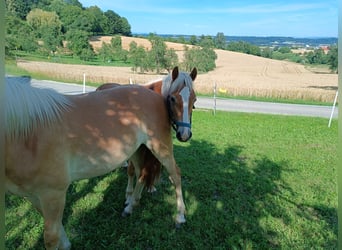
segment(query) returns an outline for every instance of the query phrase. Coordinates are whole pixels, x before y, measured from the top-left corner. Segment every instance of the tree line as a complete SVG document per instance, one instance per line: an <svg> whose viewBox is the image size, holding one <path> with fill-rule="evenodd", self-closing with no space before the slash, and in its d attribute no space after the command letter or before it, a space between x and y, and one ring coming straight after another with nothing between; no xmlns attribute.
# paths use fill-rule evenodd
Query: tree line
<svg viewBox="0 0 342 250"><path fill-rule="evenodd" d="M85 61L89 61L99 58L104 62L119 61L129 62L132 66L132 70L138 72L155 71L159 74L163 69L168 71L176 65L180 65L178 57L176 53L173 49L168 49L163 39L155 34L150 34L148 38L152 45L152 49L149 51L133 42L130 45L129 51L123 50L119 35L131 36L131 27L127 19L110 10L104 12L96 6L84 8L78 0L6 0L6 26L5 51L6 55L10 55L14 51L23 51L31 53L38 53L45 56L66 55L68 54L79 58ZM215 68L216 55L213 49L214 45L209 43L203 43L204 47L198 47L190 49L186 47L185 60L181 65L186 71L196 66L199 71L206 72ZM89 42L90 36L102 35L113 36L110 44L103 43L101 49L96 53Z"/></svg>
<svg viewBox="0 0 342 250"><path fill-rule="evenodd" d="M142 45L138 45L135 41L131 42L127 51L122 48L122 41L120 36L113 36L110 43L103 43L99 50L98 55L103 62L110 62L114 60L120 60L125 62L129 61L132 66L132 71L142 73L152 71L159 73L165 70L169 72L176 66L181 66L185 71L190 71L194 66L201 72L207 72L214 69L216 66L215 61L217 56L213 48L208 45L198 46L191 48L184 46L184 58L181 63L176 52L173 48L168 48L163 38L153 33L150 33L147 38L151 44L151 49L147 50Z"/></svg>
<svg viewBox="0 0 342 250"><path fill-rule="evenodd" d="M84 8L78 0L6 0L6 25L5 52L8 56L12 51L19 50L30 52L38 52L42 54L66 53L64 43L66 40L68 51L74 55L86 59L94 55L94 51L89 43L89 37L96 35L111 35L118 34L131 36L131 27L127 19L110 10L104 12L96 6L92 6L88 8Z"/></svg>

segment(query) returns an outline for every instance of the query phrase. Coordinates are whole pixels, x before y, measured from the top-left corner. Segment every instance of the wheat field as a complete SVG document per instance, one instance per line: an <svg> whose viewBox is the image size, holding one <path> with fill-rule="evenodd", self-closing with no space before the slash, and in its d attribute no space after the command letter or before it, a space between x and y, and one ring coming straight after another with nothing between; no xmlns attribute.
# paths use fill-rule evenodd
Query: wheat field
<svg viewBox="0 0 342 250"><path fill-rule="evenodd" d="M280 61L234 52L222 50L215 50L217 54L216 69L204 74L199 74L195 82L195 88L197 92L205 94L212 94L215 85L218 92L229 94L231 96L247 96L266 97L288 99L300 99L327 102L332 102L335 96L338 84L338 74L316 73L312 72L307 69L303 65L286 61ZM62 79L66 81L82 81L84 72L88 82L104 83L107 82L130 83L130 79L136 83L146 83L164 77L165 75L157 75L153 73L139 74L134 74L129 67L92 66L84 65L68 65L44 62L22 61L18 61L18 66L35 73L51 75L56 79ZM122 37L122 44L124 49L129 49L129 42L135 41L147 49L151 48L150 42L146 39L129 37ZM94 37L90 42L96 51L101 46L102 42L110 42L111 37ZM167 46L176 50L180 60L182 60L184 45L176 43L166 42Z"/></svg>

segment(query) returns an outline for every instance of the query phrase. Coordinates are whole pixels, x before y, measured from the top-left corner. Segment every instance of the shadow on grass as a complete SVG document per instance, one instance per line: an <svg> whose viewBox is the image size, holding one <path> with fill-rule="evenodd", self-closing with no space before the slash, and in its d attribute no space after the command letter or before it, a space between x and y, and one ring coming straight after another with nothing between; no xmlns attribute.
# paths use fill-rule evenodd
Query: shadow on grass
<svg viewBox="0 0 342 250"><path fill-rule="evenodd" d="M127 180L125 169L119 169L105 176L92 179L83 185L73 184L68 191L67 201L63 222L74 249L215 249L276 249L317 246L324 248L336 245L335 239L327 239L327 243L317 242L313 239L306 239L304 235L292 238L290 228L297 223L292 213L296 213L307 220L326 221L324 230L331 232L337 236L337 215L335 209L323 206L313 206L298 204L292 200L295 193L282 177L284 173L290 173L290 169L287 162L275 162L265 156L248 156L247 150L243 146L237 145L227 145L224 152L218 152L216 146L205 141L192 140L189 147L175 146L175 157L182 170L182 180L183 190L187 211L187 223L180 229L175 229L173 218L176 210L174 189L168 180L167 174L163 174L161 182L157 185L158 193L151 195L144 191L140 205L134 209L133 215L127 218L121 218L125 196L125 191ZM42 235L33 249L42 249L43 243ZM313 232L311 236L322 232Z"/></svg>

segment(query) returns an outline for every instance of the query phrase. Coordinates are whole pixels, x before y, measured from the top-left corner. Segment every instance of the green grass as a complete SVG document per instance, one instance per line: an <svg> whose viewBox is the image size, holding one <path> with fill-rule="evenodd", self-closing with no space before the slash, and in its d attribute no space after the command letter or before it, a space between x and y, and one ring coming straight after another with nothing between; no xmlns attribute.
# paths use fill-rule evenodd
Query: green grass
<svg viewBox="0 0 342 250"><path fill-rule="evenodd" d="M5 72L7 75L24 76L32 76L32 74L24 69L17 66L16 62L13 60L6 60L5 65Z"/></svg>
<svg viewBox="0 0 342 250"><path fill-rule="evenodd" d="M269 97L251 96L235 96L227 94L219 94L215 96L217 97L215 98L228 99L244 100L253 101L267 102L278 103L297 104L310 105L333 106L333 102L326 102L313 100L305 99L296 99L276 98ZM213 95L204 94L198 93L195 95L200 96L213 98ZM335 104L338 105L338 103Z"/></svg>
<svg viewBox="0 0 342 250"><path fill-rule="evenodd" d="M41 80L49 80L63 82L81 84L83 84L82 80L73 82L69 79L63 79L59 77L56 77L52 75L42 74L44 73L30 72L17 66L15 61L13 60L6 60L5 67L5 71L7 75L20 76L28 76L34 79ZM87 82L87 85L97 87L102 84L99 83Z"/></svg>
<svg viewBox="0 0 342 250"><path fill-rule="evenodd" d="M121 61L117 61L105 62L102 60L97 56L96 56L92 59L88 61L81 60L79 57L75 57L71 55L62 55L52 56L42 55L38 53L29 53L22 51L13 51L12 54L15 55L11 57L15 57L18 59L22 59L30 61L39 61L55 63L70 64L92 65L97 66L121 66L128 67L133 65L128 61L127 62Z"/></svg>
<svg viewBox="0 0 342 250"><path fill-rule="evenodd" d="M246 249L337 249L337 185L336 174L337 152L337 123L335 119L331 128L327 128L327 119L220 112L214 116L209 111L196 110L193 115L193 137L189 143L181 143L175 140L175 157L182 171L182 183L187 212L187 223L177 231L173 219L176 213L174 189L164 172L158 187L158 192L152 195L144 191L140 204L129 218L121 218L123 207L127 178L124 168L102 177L76 182L69 189L64 217L64 224L74 249ZM37 212L32 209L28 202L15 196L6 196L6 249L42 249L43 244L42 235L43 221Z"/></svg>

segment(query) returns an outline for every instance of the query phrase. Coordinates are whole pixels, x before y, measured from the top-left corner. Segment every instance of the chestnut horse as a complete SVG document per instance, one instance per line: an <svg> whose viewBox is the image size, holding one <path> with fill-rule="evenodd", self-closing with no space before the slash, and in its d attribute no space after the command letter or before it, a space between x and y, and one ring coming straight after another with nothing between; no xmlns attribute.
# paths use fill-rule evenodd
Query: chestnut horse
<svg viewBox="0 0 342 250"><path fill-rule="evenodd" d="M135 166L130 160L127 171L128 175L128 182L126 192L126 202L127 206L123 214L124 215L132 213L132 206L136 204L141 197L141 193L144 186L146 186L149 191L155 190L154 185L155 180L159 178L161 170L161 165L157 158L145 147L141 147L139 150L140 162L139 166ZM191 120L189 124L183 124L175 120L171 105L173 105L171 99L176 98L175 96L180 94L183 87L187 86L180 81L175 82L179 74L177 66L171 74L172 78L166 78L163 80L159 80L142 86L155 92L163 96L165 100L165 104L169 111L170 121L174 129L177 133L177 137L179 141L187 141L191 136L186 140L179 136L178 130L183 126L191 128ZM191 117L193 105L196 100L196 96L193 89L192 84L187 84L190 88L189 100L184 100L178 103L187 103L188 111ZM162 92L163 86L168 85L167 81L171 81L175 85L180 84L177 88L179 92L170 93L164 89L163 94ZM107 83L98 87L95 91L121 86L123 86L117 83ZM197 71L195 67L189 75L193 82L197 75ZM137 179L137 185L133 191L134 181L134 173ZM185 73L181 72L181 74L186 75Z"/></svg>
<svg viewBox="0 0 342 250"><path fill-rule="evenodd" d="M185 223L185 208L182 194L180 174L173 155L173 148L169 112L164 103L164 99L159 95L142 87L136 86L121 87L79 95L69 96L61 94L49 89L41 89L32 87L27 79L6 78L5 153L5 187L7 191L27 198L42 215L44 219L44 241L46 249L69 249L71 245L65 232L62 221L67 189L72 181L103 175L121 166L129 158L136 167L141 163L139 153L142 147L147 147L165 168L172 179L175 188L177 203L176 224ZM187 116L177 112L174 116L181 121ZM184 131L182 137L189 136L190 132Z"/></svg>

